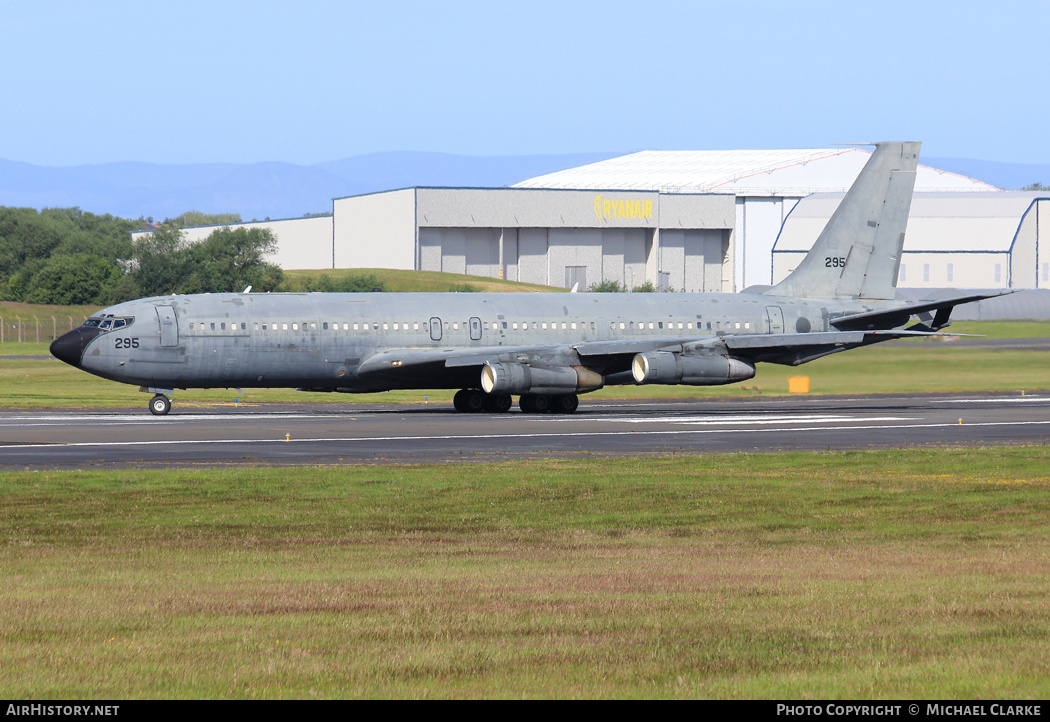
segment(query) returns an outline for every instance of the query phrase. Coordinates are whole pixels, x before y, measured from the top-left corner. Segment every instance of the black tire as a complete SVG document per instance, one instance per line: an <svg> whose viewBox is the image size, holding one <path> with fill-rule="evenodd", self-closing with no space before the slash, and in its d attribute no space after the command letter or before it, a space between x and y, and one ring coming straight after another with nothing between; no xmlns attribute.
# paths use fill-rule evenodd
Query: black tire
<svg viewBox="0 0 1050 722"><path fill-rule="evenodd" d="M486 396L485 410L494 413L503 413L508 411L513 404L513 400L509 394L494 394Z"/></svg>
<svg viewBox="0 0 1050 722"><path fill-rule="evenodd" d="M467 412L468 410L466 403L466 397L469 391L464 389L457 392L454 396L453 402L455 410L459 412Z"/></svg>
<svg viewBox="0 0 1050 722"><path fill-rule="evenodd" d="M519 407L522 413L533 413L532 400L532 395L528 394L522 394L519 399Z"/></svg>
<svg viewBox="0 0 1050 722"><path fill-rule="evenodd" d="M149 409L153 415L162 416L167 414L170 410L171 406L171 402L166 396L158 394L151 399L148 405Z"/></svg>
<svg viewBox="0 0 1050 722"><path fill-rule="evenodd" d="M479 390L468 390L464 396L465 410L470 413L477 413L485 410L486 398L486 394Z"/></svg>
<svg viewBox="0 0 1050 722"><path fill-rule="evenodd" d="M551 397L537 394L538 395L532 395L531 405L533 413L548 413L551 409Z"/></svg>
<svg viewBox="0 0 1050 722"><path fill-rule="evenodd" d="M554 413L567 414L572 414L577 410L579 402L578 396L573 393L568 395L554 397L551 405L551 409Z"/></svg>

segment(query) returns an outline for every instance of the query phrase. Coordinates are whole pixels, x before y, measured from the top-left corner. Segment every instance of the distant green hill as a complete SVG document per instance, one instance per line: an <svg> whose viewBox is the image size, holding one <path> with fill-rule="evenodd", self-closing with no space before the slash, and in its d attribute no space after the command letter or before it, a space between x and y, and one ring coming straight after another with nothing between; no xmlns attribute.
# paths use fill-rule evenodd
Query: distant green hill
<svg viewBox="0 0 1050 722"><path fill-rule="evenodd" d="M289 292L297 292L323 290L341 290L346 283L359 286L353 290L369 291L374 287L379 287L386 292L563 292L567 289L508 281L492 278L438 272L384 269L334 269L330 270L293 270L284 272L284 279L278 290Z"/></svg>

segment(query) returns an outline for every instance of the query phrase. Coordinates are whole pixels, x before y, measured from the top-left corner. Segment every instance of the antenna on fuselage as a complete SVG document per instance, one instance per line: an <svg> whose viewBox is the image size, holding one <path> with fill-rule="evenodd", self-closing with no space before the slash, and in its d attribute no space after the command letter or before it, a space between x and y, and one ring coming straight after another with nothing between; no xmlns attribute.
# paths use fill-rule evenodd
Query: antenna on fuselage
<svg viewBox="0 0 1050 722"><path fill-rule="evenodd" d="M251 290L252 289L252 285L248 285L244 290L242 293L244 294L248 294Z"/></svg>

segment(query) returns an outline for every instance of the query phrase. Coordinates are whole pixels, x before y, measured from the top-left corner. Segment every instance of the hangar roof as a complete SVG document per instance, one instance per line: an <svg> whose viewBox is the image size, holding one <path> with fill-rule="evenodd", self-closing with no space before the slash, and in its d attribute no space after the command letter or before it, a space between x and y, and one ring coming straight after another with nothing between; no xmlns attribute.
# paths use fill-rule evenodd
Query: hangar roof
<svg viewBox="0 0 1050 722"><path fill-rule="evenodd" d="M871 151L857 148L781 150L673 151L643 151L522 181L514 186L518 188L658 190L663 192L728 193L740 196L803 196L817 192L846 192L870 156ZM920 165L916 182L916 191L997 191L995 187L968 177Z"/></svg>
<svg viewBox="0 0 1050 722"><path fill-rule="evenodd" d="M1048 196L1045 192L995 192L962 195L955 193L915 193L911 206L905 241L905 250L910 252L937 251L971 252L976 251L1009 251L1025 214L1035 202ZM799 201L786 218L774 247L774 251L808 251L840 202L844 193L815 194Z"/></svg>

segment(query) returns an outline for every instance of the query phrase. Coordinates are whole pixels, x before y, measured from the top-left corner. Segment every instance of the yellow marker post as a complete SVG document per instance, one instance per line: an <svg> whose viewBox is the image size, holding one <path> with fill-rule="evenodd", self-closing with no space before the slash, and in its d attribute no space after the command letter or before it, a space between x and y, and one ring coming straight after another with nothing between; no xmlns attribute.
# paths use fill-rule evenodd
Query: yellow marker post
<svg viewBox="0 0 1050 722"><path fill-rule="evenodd" d="M789 377L789 393L810 393L810 380L808 376Z"/></svg>
<svg viewBox="0 0 1050 722"><path fill-rule="evenodd" d="M290 441L290 434L287 434L286 432L286 442Z"/></svg>

